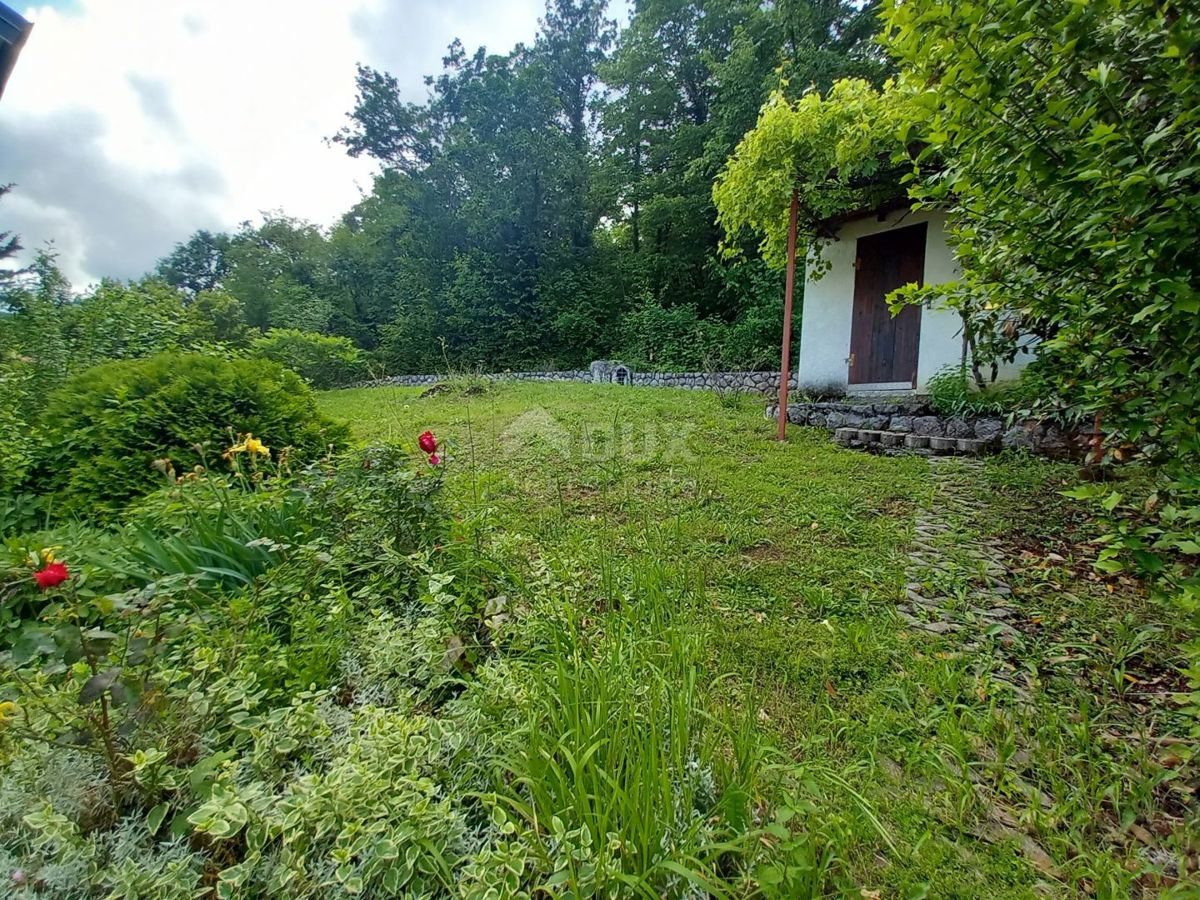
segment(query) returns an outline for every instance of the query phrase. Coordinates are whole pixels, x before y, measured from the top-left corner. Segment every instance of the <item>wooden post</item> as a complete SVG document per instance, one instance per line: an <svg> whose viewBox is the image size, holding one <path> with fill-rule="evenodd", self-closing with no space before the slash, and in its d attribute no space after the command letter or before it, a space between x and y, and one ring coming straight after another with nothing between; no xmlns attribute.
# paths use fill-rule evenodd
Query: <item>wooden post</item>
<svg viewBox="0 0 1200 900"><path fill-rule="evenodd" d="M781 368L778 401L778 423L777 440L786 441L788 386L790 375L790 355L797 234L798 204L798 189L793 188L790 206L786 266Z"/></svg>

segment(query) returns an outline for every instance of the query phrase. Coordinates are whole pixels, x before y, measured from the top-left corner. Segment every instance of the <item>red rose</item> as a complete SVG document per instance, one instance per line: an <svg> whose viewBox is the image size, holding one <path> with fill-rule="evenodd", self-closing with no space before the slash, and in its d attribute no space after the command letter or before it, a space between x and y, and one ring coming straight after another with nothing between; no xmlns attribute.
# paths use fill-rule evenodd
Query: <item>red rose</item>
<svg viewBox="0 0 1200 900"><path fill-rule="evenodd" d="M45 590L56 586L67 580L70 576L66 565L60 562L55 562L49 564L39 571L35 572L32 576L40 589Z"/></svg>
<svg viewBox="0 0 1200 900"><path fill-rule="evenodd" d="M428 461L431 466L435 466L439 465L441 461L439 455L433 454L428 457Z"/></svg>
<svg viewBox="0 0 1200 900"><path fill-rule="evenodd" d="M427 430L418 437L418 443L421 450L427 454L431 454L435 452L437 448L437 443L436 439L431 431Z"/></svg>

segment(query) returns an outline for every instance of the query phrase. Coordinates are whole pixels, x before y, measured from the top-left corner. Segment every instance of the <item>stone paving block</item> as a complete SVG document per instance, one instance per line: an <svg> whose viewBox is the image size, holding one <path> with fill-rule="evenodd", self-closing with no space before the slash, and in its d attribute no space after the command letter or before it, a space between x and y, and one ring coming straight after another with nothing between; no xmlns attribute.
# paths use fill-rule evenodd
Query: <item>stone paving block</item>
<svg viewBox="0 0 1200 900"><path fill-rule="evenodd" d="M985 652L999 644L1010 648L1022 639L1022 633L1014 624L1022 614L1009 603L1012 593L1002 547L997 540L980 541L969 546L939 547L935 538L950 531L954 522L974 519L980 512L969 492L979 475L981 464L968 456L950 457L939 455L929 458L935 485L934 497L929 508L916 514L914 536L906 568L905 600L897 607L900 617L911 629L941 636L963 631L968 637L963 650ZM968 578L975 586L964 600L945 596L928 596L934 591L927 585L931 576L950 579ZM907 435L906 442L927 441L932 449L923 452L945 453L943 441L957 447L960 441L976 439Z"/></svg>
<svg viewBox="0 0 1200 900"><path fill-rule="evenodd" d="M951 622L945 621L936 621L932 622L919 622L915 627L926 632L939 635L951 633L960 630L961 626Z"/></svg>

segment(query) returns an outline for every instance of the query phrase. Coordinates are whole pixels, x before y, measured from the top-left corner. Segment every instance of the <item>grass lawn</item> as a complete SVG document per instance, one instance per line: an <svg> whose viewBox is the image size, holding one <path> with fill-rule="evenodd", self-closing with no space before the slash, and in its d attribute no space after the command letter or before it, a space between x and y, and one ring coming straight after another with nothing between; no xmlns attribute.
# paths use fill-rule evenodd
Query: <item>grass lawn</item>
<svg viewBox="0 0 1200 900"><path fill-rule="evenodd" d="M592 663L622 665L600 651L656 597L685 628L692 655L679 669L661 668L712 717L730 725L721 753L762 755L753 793L758 839L770 851L752 889L774 896L987 897L1190 894L1196 851L1195 771L1183 760L1188 725L1169 698L1182 685L1175 672L1181 616L1148 600L1141 584L1096 576L1089 567L1088 524L1058 491L1071 482L1073 467L1025 458L993 458L967 486L980 514L957 521L941 550L951 562L946 589L969 591L974 577L966 549L984 539L997 539L1009 563L1021 638L1007 648L988 636L968 650L956 636L935 637L908 630L894 612L905 591L905 564L917 511L934 501L929 464L920 458L875 456L834 447L824 432L794 428L780 445L759 401L694 392L566 384L505 384L475 393L451 390L425 397L417 389L375 388L324 393L323 411L350 421L358 439L410 443L427 427L449 442L447 478L457 511L486 521L495 546L521 571L531 618L548 583L572 605ZM618 765L608 787L623 802L642 772ZM577 677L568 661L559 687ZM636 641L654 638L653 623Z"/></svg>

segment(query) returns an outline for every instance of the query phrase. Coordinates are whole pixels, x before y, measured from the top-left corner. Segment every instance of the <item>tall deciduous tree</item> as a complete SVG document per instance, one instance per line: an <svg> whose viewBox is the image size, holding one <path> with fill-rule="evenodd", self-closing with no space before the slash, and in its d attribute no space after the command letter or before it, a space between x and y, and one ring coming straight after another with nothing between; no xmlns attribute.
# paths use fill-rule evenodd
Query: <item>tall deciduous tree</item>
<svg viewBox="0 0 1200 900"><path fill-rule="evenodd" d="M13 259L23 249L19 236L10 231L0 231L0 263ZM7 266L2 266L0 270L0 289L21 275L26 273L29 269ZM14 185L10 184L0 184L0 199L10 192Z"/></svg>
<svg viewBox="0 0 1200 900"><path fill-rule="evenodd" d="M470 54L457 42L450 46L441 75L426 80L431 92L424 105L403 101L391 76L360 68L358 100L349 126L336 137L351 153L372 155L385 166L374 195L359 206L335 237L335 243L354 252L357 270L383 268L391 273L386 280L350 277L349 265L338 270L346 288L377 310L390 310L395 319L384 348L411 366L415 354L397 349L403 341L423 344L429 366L443 341L458 358L482 362L529 360L555 351L554 323L563 303L580 300L546 290L560 270L588 266L593 232L603 211L592 190L590 175L593 140L588 111L596 83L596 68L612 38L613 27L595 0L555 0L548 8L537 41L504 55ZM384 257L403 246L406 260L389 263Z"/></svg>
<svg viewBox="0 0 1200 900"><path fill-rule="evenodd" d="M197 231L185 241L177 244L173 250L157 264L156 273L164 281L181 289L191 298L204 291L218 290L229 270L229 262L226 257L230 246L230 239L228 235L201 229Z"/></svg>
<svg viewBox="0 0 1200 900"><path fill-rule="evenodd" d="M787 0L773 5L746 0L641 0L619 40L613 60L602 72L612 92L604 118L615 188L631 230L631 250L648 255L649 289L661 303L695 303L703 315L736 318L749 299L723 289L728 282L716 262L720 236L711 195L713 179L746 131L752 127L764 99L785 79L790 97L811 89L826 91L837 78L857 76L878 86L889 68L873 38L877 25L875 5L835 0Z"/></svg>
<svg viewBox="0 0 1200 900"><path fill-rule="evenodd" d="M370 156L382 166L372 190L329 231L276 214L233 235L195 234L161 262L158 274L193 297L218 287L238 299L250 326L297 328L350 337L397 368L429 370L441 364L443 344L455 362L490 366L576 365L618 351L637 322L700 323L732 365L756 365L777 336L779 281L752 252L736 265L719 260L711 181L783 73L796 91L846 72L870 75L882 65L870 38L875 8L855 2L727 0L640 0L619 36L602 0L549 0L534 42L497 54L452 43L422 98L404 97L395 77L360 65L355 106L335 140L352 156ZM682 323L676 339L699 366L702 350ZM688 306L677 316L644 315L647 295L661 306Z"/></svg>

